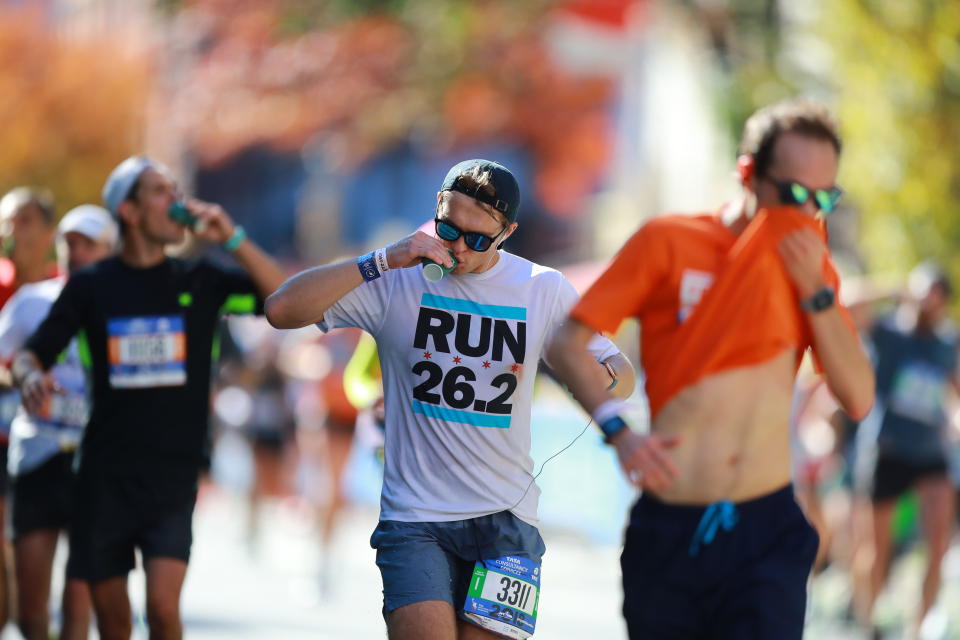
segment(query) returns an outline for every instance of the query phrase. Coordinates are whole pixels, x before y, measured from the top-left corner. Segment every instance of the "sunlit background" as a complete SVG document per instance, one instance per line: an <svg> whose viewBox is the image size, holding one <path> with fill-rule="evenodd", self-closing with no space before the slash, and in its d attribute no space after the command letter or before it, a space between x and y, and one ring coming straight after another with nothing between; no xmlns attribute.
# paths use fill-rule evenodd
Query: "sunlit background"
<svg viewBox="0 0 960 640"><path fill-rule="evenodd" d="M835 255L844 275L871 274L894 281L920 259L935 258L960 278L960 3L955 0L183 0L0 0L0 189L31 183L52 190L60 213L82 202L97 202L105 176L125 156L145 151L172 166L187 193L222 204L256 241L292 270L376 248L407 234L432 217L436 191L449 165L471 156L496 159L513 169L522 186L521 225L507 249L564 271L581 288L643 220L662 211L711 211L738 192L732 175L740 129L754 108L800 93L828 104L840 120L844 146L839 182L847 195L830 223ZM183 600L189 638L383 638L379 612L379 581L366 540L375 523L379 468L371 452L355 446L348 469L349 508L335 554L341 565L324 573L331 552L316 549L311 521L298 501L323 492L290 455L291 481L273 493L264 535L268 552L252 555L243 543L244 507L230 500L252 482L246 446L220 415L214 484L198 507L195 560ZM619 620L617 544L630 493L591 431L545 468L542 511L548 550L540 638L625 637ZM586 422L558 389L545 379L535 407L535 457L539 464L574 438ZM843 620L848 596L841 572L814 581L811 638L856 637ZM960 609L948 569L944 632L960 638ZM904 604L890 604L889 620L902 618L918 579L907 571ZM632 358L635 338L631 329L620 337ZM290 383L296 389L337 368Z"/></svg>

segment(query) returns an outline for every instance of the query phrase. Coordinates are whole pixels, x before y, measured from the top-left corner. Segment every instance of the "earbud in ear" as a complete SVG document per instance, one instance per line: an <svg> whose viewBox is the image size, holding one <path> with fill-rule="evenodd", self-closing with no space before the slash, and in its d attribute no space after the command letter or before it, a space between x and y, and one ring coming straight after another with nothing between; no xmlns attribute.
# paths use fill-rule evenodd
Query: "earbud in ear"
<svg viewBox="0 0 960 640"><path fill-rule="evenodd" d="M745 154L738 157L737 162L737 171L742 183L745 183L749 181L754 177L755 167L755 160L753 155Z"/></svg>

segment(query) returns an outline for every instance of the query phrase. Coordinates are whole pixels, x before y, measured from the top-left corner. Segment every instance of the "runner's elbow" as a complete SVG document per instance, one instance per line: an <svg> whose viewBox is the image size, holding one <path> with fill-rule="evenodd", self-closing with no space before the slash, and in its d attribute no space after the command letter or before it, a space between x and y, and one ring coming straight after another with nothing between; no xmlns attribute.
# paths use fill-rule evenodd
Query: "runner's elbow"
<svg viewBox="0 0 960 640"><path fill-rule="evenodd" d="M561 367L566 363L567 357L571 352L569 341L569 336L565 335L565 327L561 327L547 348L547 360L553 368Z"/></svg>
<svg viewBox="0 0 960 640"><path fill-rule="evenodd" d="M874 402L875 384L872 373L867 380L863 381L858 389L853 393L842 403L844 410L853 421L862 421L868 415L872 408Z"/></svg>
<svg viewBox="0 0 960 640"><path fill-rule="evenodd" d="M873 403L867 404L857 405L849 407L845 407L845 411L852 421L859 422L864 420L869 413Z"/></svg>
<svg viewBox="0 0 960 640"><path fill-rule="evenodd" d="M290 298L281 289L268 296L264 304L264 311L268 321L274 328L281 329L289 329L298 328L304 324L297 323L293 315L293 311Z"/></svg>

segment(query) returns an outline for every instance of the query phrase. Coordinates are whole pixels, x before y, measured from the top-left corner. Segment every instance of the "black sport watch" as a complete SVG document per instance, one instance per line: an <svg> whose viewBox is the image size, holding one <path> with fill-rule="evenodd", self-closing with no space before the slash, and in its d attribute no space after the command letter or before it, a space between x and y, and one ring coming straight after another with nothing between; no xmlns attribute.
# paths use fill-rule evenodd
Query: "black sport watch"
<svg viewBox="0 0 960 640"><path fill-rule="evenodd" d="M830 287L824 287L808 298L802 301L800 305L803 310L809 312L821 312L833 306L835 302L835 291Z"/></svg>

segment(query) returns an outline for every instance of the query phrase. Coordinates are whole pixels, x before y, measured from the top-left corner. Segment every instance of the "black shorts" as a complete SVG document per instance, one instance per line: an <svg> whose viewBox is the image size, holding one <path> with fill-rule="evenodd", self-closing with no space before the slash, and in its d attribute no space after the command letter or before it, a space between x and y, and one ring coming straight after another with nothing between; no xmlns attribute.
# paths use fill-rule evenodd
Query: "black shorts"
<svg viewBox="0 0 960 640"><path fill-rule="evenodd" d="M624 592L623 611L631 639L670 638L696 640L761 639L800 640L803 634L807 581L818 547L818 536L796 504L791 486L743 503L716 503L708 507L669 505L644 494L632 510L621 560Z"/></svg>
<svg viewBox="0 0 960 640"><path fill-rule="evenodd" d="M24 535L37 530L60 530L67 529L71 523L75 507L76 476L73 469L74 453L59 453L35 469L11 478L10 489L12 538L15 540Z"/></svg>
<svg viewBox="0 0 960 640"><path fill-rule="evenodd" d="M883 502L893 500L912 488L922 479L933 476L948 476L948 466L945 458L922 463L906 461L883 453L878 453L874 466L870 491L870 497L875 502Z"/></svg>
<svg viewBox="0 0 960 640"><path fill-rule="evenodd" d="M77 482L77 508L70 536L70 554L67 569L67 576L94 582L125 575L135 567L135 548L139 548L144 561L159 557L178 559L188 563L192 541L192 517L196 499L198 473L159 473L155 475L115 475L91 473L85 474L82 469Z"/></svg>

